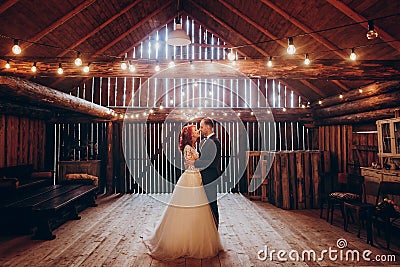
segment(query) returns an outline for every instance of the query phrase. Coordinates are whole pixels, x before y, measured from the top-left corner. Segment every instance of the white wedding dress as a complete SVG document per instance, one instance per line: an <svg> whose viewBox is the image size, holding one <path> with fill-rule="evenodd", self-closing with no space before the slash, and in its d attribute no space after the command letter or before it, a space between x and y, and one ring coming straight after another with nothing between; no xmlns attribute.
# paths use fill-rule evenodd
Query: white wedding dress
<svg viewBox="0 0 400 267"><path fill-rule="evenodd" d="M197 259L215 257L223 248L219 236L203 185L200 172L193 167L193 160L198 159L199 155L193 147L187 145L184 149L184 156L187 168L178 181L171 198L171 200L160 221L155 228L144 241L149 250L149 254L154 258L160 260L172 260L182 257L199 258ZM187 162L192 159L192 163Z"/></svg>

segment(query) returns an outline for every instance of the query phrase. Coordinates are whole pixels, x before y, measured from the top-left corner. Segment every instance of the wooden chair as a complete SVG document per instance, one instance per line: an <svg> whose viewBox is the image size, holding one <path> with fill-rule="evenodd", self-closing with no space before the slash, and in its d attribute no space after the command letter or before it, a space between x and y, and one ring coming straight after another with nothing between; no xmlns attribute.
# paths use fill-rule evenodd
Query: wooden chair
<svg viewBox="0 0 400 267"><path fill-rule="evenodd" d="M349 216L353 210L355 212L358 223L358 232L357 236L360 237L361 230L362 224L364 220L366 221L367 239L367 243L373 245L372 232L372 217L374 213L375 208L375 204L368 202L369 197L373 197L375 200L378 195L379 185L380 184L372 181L365 181L362 187L363 191L362 192L362 202L344 202L344 230L348 231Z"/></svg>
<svg viewBox="0 0 400 267"><path fill-rule="evenodd" d="M327 221L329 221L329 216L331 225L333 222L334 207L339 205L343 218L345 217L344 212L344 202L360 202L361 200L362 189L363 177L358 175L343 173L338 173L338 182L342 187L337 191L332 192L328 194L327 201L328 205L327 212Z"/></svg>
<svg viewBox="0 0 400 267"><path fill-rule="evenodd" d="M378 234L381 226L383 226L385 233L385 237L388 250L390 245L392 228L393 223L400 218L400 212L395 210L392 212L375 210L375 212L372 219L374 228L378 228ZM394 196L400 196L400 182L389 182L383 181L380 183L378 195L376 199L376 204L377 206L381 200L382 202L385 197L391 198Z"/></svg>

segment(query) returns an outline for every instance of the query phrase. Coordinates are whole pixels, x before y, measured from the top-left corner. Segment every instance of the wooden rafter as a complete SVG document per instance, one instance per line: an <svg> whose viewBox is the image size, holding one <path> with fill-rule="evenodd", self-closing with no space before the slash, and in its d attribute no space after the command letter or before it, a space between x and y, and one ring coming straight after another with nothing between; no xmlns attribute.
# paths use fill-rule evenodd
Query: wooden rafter
<svg viewBox="0 0 400 267"><path fill-rule="evenodd" d="M138 23L136 24L131 28L130 29L119 36L114 40L105 46L101 49L94 53L94 55L98 55L103 53L126 37L134 31L143 25L148 22L149 19L156 15L163 10L168 6L171 4L172 0L168 0L161 6L152 12L144 18Z"/></svg>
<svg viewBox="0 0 400 267"><path fill-rule="evenodd" d="M61 57L65 55L71 50L72 50L84 42L91 37L104 28L111 23L116 19L131 9L140 2L142 1L140 0L136 0L127 6L116 14L111 17L106 21L86 35L71 45L64 51L57 56Z"/></svg>
<svg viewBox="0 0 400 267"><path fill-rule="evenodd" d="M339 10L344 14L353 20L357 22L362 22L367 20L367 19L356 12L349 7L341 1L335 0L327 0L330 4ZM391 46L400 52L400 41L396 40L396 38L395 38L386 32L382 29L375 25L375 29L379 32L379 36L383 41L388 42L387 44ZM367 29L368 29L368 27L367 23L365 23L360 26L362 26Z"/></svg>
<svg viewBox="0 0 400 267"><path fill-rule="evenodd" d="M203 8L203 7L199 5L191 0L190 1L190 2L203 12L207 14L209 16L214 20L219 23L230 31L233 32L248 43L252 43L252 42L241 34L211 13ZM269 34L267 35L272 39L278 39L277 37L263 29L261 29L262 27L253 21L249 18L245 16L240 12L236 10L233 6L227 4L228 9L233 12L239 16L247 22L254 26L265 34ZM327 95L310 83L304 80L300 80L303 84L307 86L319 95L321 96L325 96ZM262 49L255 45L253 45L254 48L264 56L267 57L270 55L267 53ZM280 41L279 44L284 47L286 46L286 43ZM222 0L221 3L223 2Z"/></svg>
<svg viewBox="0 0 400 267"><path fill-rule="evenodd" d="M297 27L301 29L305 32L313 32L313 29L312 29L308 26L304 24L280 8L275 4L268 0L261 0L263 3L272 9ZM324 37L317 33L312 33L314 34L310 34L311 37L326 47L339 56L343 59L347 59L347 55L340 51L339 47L338 47L329 41L324 38ZM349 91L350 89L345 85L339 81L335 80L331 81L336 84L338 86L345 91Z"/></svg>
<svg viewBox="0 0 400 267"><path fill-rule="evenodd" d="M32 45L33 43L38 41L58 27L63 24L70 19L81 12L82 10L86 8L94 2L97 0L86 0L72 10L56 21L28 40L28 42L21 44L21 48L25 49Z"/></svg>
<svg viewBox="0 0 400 267"><path fill-rule="evenodd" d="M1 14L7 10L9 8L18 2L20 0L10 0L6 1L2 4L0 6L0 14Z"/></svg>
<svg viewBox="0 0 400 267"><path fill-rule="evenodd" d="M308 32L313 32L314 30L309 27L298 20L286 12L278 6L270 1L268 0L262 0L260 1L269 7L287 20L300 29L307 33ZM318 42L326 47L331 50L333 50L332 52L344 59L348 56L342 53L338 47L317 33L310 34L310 36Z"/></svg>
<svg viewBox="0 0 400 267"><path fill-rule="evenodd" d="M138 28L148 22L148 20L157 14L162 10L168 6L173 1L171 0L170 0L166 2L160 7L144 18L142 20L127 31L115 39L115 40L108 44L104 47L96 52L91 56L91 58L95 57L95 56L103 53L110 48L123 39ZM65 76L61 78L52 83L50 86L53 87L60 83L61 82L65 79Z"/></svg>
<svg viewBox="0 0 400 267"><path fill-rule="evenodd" d="M228 10L237 15L248 23L267 36L273 40L278 39L278 38L264 27L263 27L248 17L246 16L240 11L228 3L223 0L218 0L219 2L225 6ZM288 44L287 43L281 40L277 40L277 44L278 42L281 46L285 46Z"/></svg>
<svg viewBox="0 0 400 267"><path fill-rule="evenodd" d="M189 0L191 4L206 14L212 19L217 22L229 31L234 33L243 40L247 43L250 44L253 42L247 38L240 33L236 30L210 12L192 0ZM253 47L262 55L266 57L270 57L269 56L265 51L258 47L254 45Z"/></svg>

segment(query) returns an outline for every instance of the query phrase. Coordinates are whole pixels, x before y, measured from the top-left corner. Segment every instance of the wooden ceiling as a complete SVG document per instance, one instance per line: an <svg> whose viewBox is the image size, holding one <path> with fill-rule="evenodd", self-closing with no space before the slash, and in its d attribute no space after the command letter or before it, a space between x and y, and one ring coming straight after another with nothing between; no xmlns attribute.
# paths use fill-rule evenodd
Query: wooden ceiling
<svg viewBox="0 0 400 267"><path fill-rule="evenodd" d="M279 79L294 90L313 102L321 98L352 90L375 81L390 80L400 80L400 32L397 27L400 23L400 2L389 0L306 0L283 1L275 0L181 0L181 14L201 25L227 44L227 47L235 47L241 58L236 66L241 72L250 77L262 77ZM172 22L177 13L178 0L70 0L66 1L50 0L6 0L0 2L0 38L0 74L20 76L43 85L67 92L83 80L91 76L133 76L148 77L154 74L148 62L137 62L137 71L133 74L119 72L119 58L139 44L151 34ZM86 60L99 63L93 64L90 74L84 74L71 66L77 51L82 51ZM368 26L367 21L373 19L379 36L376 40L367 40L366 33ZM287 37L295 36L294 41L297 48L296 54L292 56L286 55ZM14 38L21 40L22 54L17 56L11 53ZM348 60L351 47L355 47L359 60L353 63ZM66 69L62 79L55 73L60 61ZM33 76L30 70L33 61L37 61L41 71ZM310 54L312 62L310 66L304 66L302 62L306 53ZM265 67L265 61L273 55L274 68ZM8 70L4 67L7 59L11 59L12 67ZM224 64L231 64L227 61L220 61ZM198 72L199 77L205 73ZM168 65L167 61L160 64Z"/></svg>

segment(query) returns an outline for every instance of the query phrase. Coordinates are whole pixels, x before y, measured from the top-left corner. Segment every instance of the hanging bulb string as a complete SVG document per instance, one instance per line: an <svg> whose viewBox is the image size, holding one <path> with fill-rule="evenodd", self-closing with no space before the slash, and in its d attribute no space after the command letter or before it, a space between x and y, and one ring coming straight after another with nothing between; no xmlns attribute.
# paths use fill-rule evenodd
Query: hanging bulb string
<svg viewBox="0 0 400 267"><path fill-rule="evenodd" d="M332 27L324 29L312 31L310 32L302 33L295 35L291 35L292 38L302 37L318 33L329 31L352 26L367 23L370 21L375 21L395 16L400 16L400 13L394 13L396 14L392 14L385 16L375 18L366 20L360 22L356 22L342 25ZM228 47L231 49L244 48L242 47L254 46L260 44L268 43L273 42L280 41L288 39L287 37L284 37L280 38L272 39L246 44L240 45L232 47Z"/></svg>
<svg viewBox="0 0 400 267"><path fill-rule="evenodd" d="M103 58L109 58L113 60L123 60L124 57L105 54L92 55L92 53L90 52L74 49L68 49L64 47L38 42L34 42L26 40L19 38L11 37L0 33L0 38L6 39L17 40L21 43L28 43L32 44L56 49L70 52L79 53L81 55L86 54L97 57L98 59ZM400 15L400 13L396 13L385 16L369 19L364 21L351 23L328 28L300 34L290 36L293 38L301 37L318 33L352 26L367 23L371 21L375 21L384 19ZM76 57L32 57L10 56L0 56L0 59L6 60L8 59L12 59L15 61L41 61L56 60L60 61L65 60L76 59ZM310 55L321 53L338 51L347 50L353 48L357 48L370 47L375 45L392 43L393 42L399 42L399 40L389 40L391 41L374 42L376 43L354 46L347 48L343 48L310 52L307 53ZM282 38L279 38L246 44L231 47L227 47L224 49L234 49L251 46L255 46L259 44L274 42L282 40L288 40L287 36ZM155 61L157 59L151 59L141 58L136 60L134 58L132 62L143 60ZM99 60L93 61L92 59L91 63L109 63L109 61L103 61ZM185 60L186 54L182 54L181 60ZM278 55L272 57L276 58L283 57ZM237 55L235 59L240 59ZM219 59L215 58L212 60L221 60ZM253 60L258 58L252 57ZM246 59L248 57L242 57Z"/></svg>

